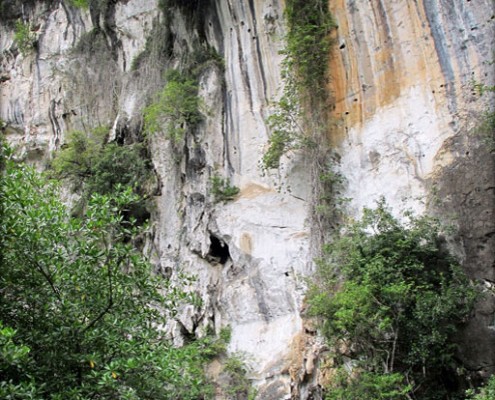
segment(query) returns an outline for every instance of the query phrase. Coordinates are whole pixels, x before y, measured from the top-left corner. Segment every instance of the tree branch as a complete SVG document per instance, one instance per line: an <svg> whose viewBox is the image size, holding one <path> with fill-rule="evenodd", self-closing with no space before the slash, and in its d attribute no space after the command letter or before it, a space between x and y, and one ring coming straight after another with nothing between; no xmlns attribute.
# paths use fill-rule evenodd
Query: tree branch
<svg viewBox="0 0 495 400"><path fill-rule="evenodd" d="M61 303L62 301L62 297L60 291L55 285L50 275L44 269L36 260L33 260L34 263L37 269L45 279L47 281L56 297Z"/></svg>
<svg viewBox="0 0 495 400"><path fill-rule="evenodd" d="M107 266L107 274L109 286L109 291L108 302L106 306L87 326L83 329L81 333L85 333L104 317L110 310L114 304L113 293L113 289L112 274L113 270L110 265L109 260L110 255L108 255L105 263ZM117 264L117 268L122 262L124 257L119 257Z"/></svg>

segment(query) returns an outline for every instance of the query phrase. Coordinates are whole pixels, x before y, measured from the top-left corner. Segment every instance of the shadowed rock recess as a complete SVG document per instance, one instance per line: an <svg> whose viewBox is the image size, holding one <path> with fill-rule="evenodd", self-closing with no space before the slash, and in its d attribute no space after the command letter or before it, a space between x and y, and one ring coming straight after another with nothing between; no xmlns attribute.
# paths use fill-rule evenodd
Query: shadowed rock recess
<svg viewBox="0 0 495 400"><path fill-rule="evenodd" d="M106 128L108 141L124 144L146 141L157 183L152 195L151 228L144 248L158 270L173 278L182 272L197 276L194 289L202 299L201 305L184 307L169 328L176 343L230 326L232 333L228 352L242 354L258 399L320 399L319 356L325 349L312 322L303 318L306 278L314 272L321 226L313 227L315 160L306 149L295 149L282 156L279 169L261 168L271 133L266 121L283 92L284 0L129 0L89 1L89 7L78 7L70 0L3 0L0 4L0 114L6 137L22 158L44 169L72 132ZM328 0L338 28L334 32L335 44L328 58L329 69L328 142L334 169L344 177L345 213L357 218L363 206L372 206L382 195L396 213L404 209L435 214L458 230L451 243L469 277L493 289L495 282L495 175L493 130L480 129L486 112L494 109L494 93L479 93L479 84L494 86L495 3L491 0L372 0ZM495 300L489 293L477 305L472 319L459 335L459 356L480 379L495 372ZM190 77L197 92L199 113L179 111L180 123L172 114L164 116L158 132L146 132L146 110L158 97L172 96L172 69ZM29 37L21 43L16 33L16 20L29 25ZM215 176L240 192L226 195L228 187L214 188Z"/></svg>

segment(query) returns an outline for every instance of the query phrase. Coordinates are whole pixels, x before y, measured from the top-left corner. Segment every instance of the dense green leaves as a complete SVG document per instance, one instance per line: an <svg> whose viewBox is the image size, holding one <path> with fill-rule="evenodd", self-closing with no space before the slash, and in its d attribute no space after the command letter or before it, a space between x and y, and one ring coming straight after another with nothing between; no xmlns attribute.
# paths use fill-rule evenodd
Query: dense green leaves
<svg viewBox="0 0 495 400"><path fill-rule="evenodd" d="M298 86L301 91L306 90L308 96L320 97L325 96L329 55L332 42L330 33L336 26L328 7L328 2L324 0L287 0L285 12L288 28L285 53L287 57L287 66L289 70L294 70Z"/></svg>
<svg viewBox="0 0 495 400"><path fill-rule="evenodd" d="M169 139L176 142L183 138L187 128L192 128L200 122L202 118L200 110L200 101L198 95L198 87L196 81L182 74L176 70L170 70L166 77L167 82L163 89L159 94L156 100L145 109L144 114L145 128L148 133L164 132Z"/></svg>
<svg viewBox="0 0 495 400"><path fill-rule="evenodd" d="M356 382L363 385L373 376L373 380L382 375L396 374L393 382L399 382L396 376L402 376L402 384L397 386L397 390L411 385L410 395L417 399L442 398L448 392L447 383L442 379L445 373L455 374L454 347L452 338L459 324L467 318L474 302L476 293L456 262L445 249L439 234L440 227L435 220L424 218L415 219L410 216L404 224L396 221L381 202L376 210L365 210L363 220L352 226L344 234L328 247L325 259L320 262L318 276L310 295L311 313L323 318L323 332L337 350L337 360L346 357L353 361L359 379L348 385L355 390ZM352 398L348 397L333 397L330 393L329 398ZM385 398L402 398L394 395Z"/></svg>
<svg viewBox="0 0 495 400"><path fill-rule="evenodd" d="M206 397L211 390L204 374L204 364L218 353L212 350L214 339L208 338L178 349L171 346L162 328L173 313L178 303L188 298L183 289L153 274L149 263L131 246L139 229L123 216L130 204L136 203L136 196L131 189L115 186L113 194L92 194L84 214L79 218L70 217L65 205L59 200L56 186L31 168L7 160L0 187L3 209L0 231L1 260L0 269L0 322L0 397L10 399L196 399Z"/></svg>
<svg viewBox="0 0 495 400"><path fill-rule="evenodd" d="M363 371L355 375L353 379L349 379L349 374L342 366L333 377L331 385L325 398L327 400L401 400L407 399L407 394L411 388L409 385L404 385L404 377L398 373L383 374Z"/></svg>
<svg viewBox="0 0 495 400"><path fill-rule="evenodd" d="M111 194L119 185L123 186L132 187L135 193L143 195L152 178L150 162L143 145L139 143L128 145L119 145L115 143L105 144L107 130L103 127L89 132L73 131L69 136L68 141L52 162L53 171L57 177L68 179L78 189L84 187L82 191L87 200L92 193L105 194Z"/></svg>
<svg viewBox="0 0 495 400"><path fill-rule="evenodd" d="M467 393L467 400L491 400L495 399L495 375L492 375L488 382L486 386L482 387L477 393L475 390L468 390Z"/></svg>

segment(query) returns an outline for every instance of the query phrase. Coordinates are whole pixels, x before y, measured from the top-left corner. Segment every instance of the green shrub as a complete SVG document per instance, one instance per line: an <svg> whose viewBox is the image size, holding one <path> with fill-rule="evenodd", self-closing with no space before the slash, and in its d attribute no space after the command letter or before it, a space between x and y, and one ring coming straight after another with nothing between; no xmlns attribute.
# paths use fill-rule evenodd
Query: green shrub
<svg viewBox="0 0 495 400"><path fill-rule="evenodd" d="M225 394L226 394L232 399L243 399L250 400L255 398L256 392L251 383L247 377L248 370L241 356L237 354L229 356L224 363L223 368L223 373L227 380L227 384L222 388Z"/></svg>
<svg viewBox="0 0 495 400"><path fill-rule="evenodd" d="M215 202L219 202L224 201L222 202L233 200L235 196L239 193L239 188L235 186L231 186L228 180L223 178L218 175L213 175L211 178L211 192L214 197Z"/></svg>
<svg viewBox="0 0 495 400"><path fill-rule="evenodd" d="M29 23L25 23L20 20L18 20L15 25L14 41L16 44L19 50L24 56L28 54L33 48L35 40L35 34L31 30L31 26Z"/></svg>
<svg viewBox="0 0 495 400"><path fill-rule="evenodd" d="M94 129L91 133L76 131L69 134L67 143L53 160L52 165L55 175L61 178L65 178L72 182L75 188L83 187L83 192L88 199L92 193L105 194L111 194L118 185L132 187L136 193L145 194L147 184L151 177L151 166L143 144L121 145L114 143L104 144L108 130L104 127Z"/></svg>
<svg viewBox="0 0 495 400"><path fill-rule="evenodd" d="M449 375L456 377L455 347L453 337L459 324L466 320L472 309L476 296L475 291L455 260L443 247L438 223L434 219L409 217L405 223L401 223L393 217L381 201L376 210L365 209L363 219L350 227L327 248L324 259L318 264L318 272L309 295L310 313L322 319L322 332L336 350L337 363L344 356L352 359L356 368L373 376L398 374L409 379L396 389L406 388L410 382L416 399L447 398L448 389L442 377ZM360 380L352 383L362 385L364 381Z"/></svg>
<svg viewBox="0 0 495 400"><path fill-rule="evenodd" d="M225 70L225 61L224 59L213 46L201 44L198 44L191 54L189 54L188 69L192 76L199 77L204 70L209 66L214 65L218 67L222 72Z"/></svg>
<svg viewBox="0 0 495 400"><path fill-rule="evenodd" d="M325 400L355 400L359 399L374 400L406 400L408 392L412 389L409 385L404 385L405 377L399 373L379 374L371 372L362 371L362 372L353 371L353 377L345 368L340 367L332 378L332 382L325 396Z"/></svg>
<svg viewBox="0 0 495 400"><path fill-rule="evenodd" d="M466 392L466 400L491 400L495 399L495 375L492 375L488 381L487 385L482 387L479 391L474 391L476 390L471 389Z"/></svg>
<svg viewBox="0 0 495 400"><path fill-rule="evenodd" d="M167 73L166 79L167 83L154 102L145 108L144 114L145 128L147 133L152 134L160 132L164 132L168 138L174 142L177 142L183 138L188 128L192 129L201 121L202 117L200 110L200 101L198 95L198 87L196 81L182 74L176 70L172 70Z"/></svg>
<svg viewBox="0 0 495 400"><path fill-rule="evenodd" d="M52 162L52 167L56 175L60 178L67 178L73 183L75 187L79 187L89 178L93 175L94 167L98 160L106 139L107 131L104 127L91 132L73 131L68 134L67 141L59 152L55 156Z"/></svg>
<svg viewBox="0 0 495 400"><path fill-rule="evenodd" d="M121 146L111 142L102 148L98 159L95 163L92 170L92 175L88 181L88 192L104 194L112 193L117 185L131 186L137 193L144 193L146 183L150 177L150 169L149 160L144 157L145 150L142 144L125 145Z"/></svg>
<svg viewBox="0 0 495 400"><path fill-rule="evenodd" d="M89 1L87 0L68 0L69 4L77 8L84 9L88 9L89 7Z"/></svg>
<svg viewBox="0 0 495 400"><path fill-rule="evenodd" d="M293 95L288 96L288 89L285 94L277 104L273 114L267 118L267 123L271 133L269 141L269 146L262 159L263 166L268 169L273 168L278 168L281 157L289 151L305 147L310 143L309 137L306 136L302 126L303 118L298 100Z"/></svg>

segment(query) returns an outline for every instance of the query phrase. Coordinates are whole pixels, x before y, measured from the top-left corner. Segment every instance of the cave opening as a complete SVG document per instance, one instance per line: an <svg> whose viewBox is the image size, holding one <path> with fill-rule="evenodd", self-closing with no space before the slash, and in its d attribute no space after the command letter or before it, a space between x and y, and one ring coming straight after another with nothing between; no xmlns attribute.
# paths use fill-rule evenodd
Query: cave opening
<svg viewBox="0 0 495 400"><path fill-rule="evenodd" d="M213 235L210 235L210 247L208 255L211 260L219 262L221 264L225 264L230 257L229 247L225 242Z"/></svg>

